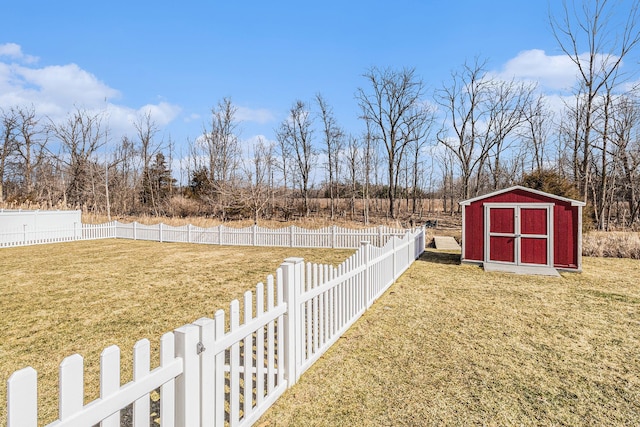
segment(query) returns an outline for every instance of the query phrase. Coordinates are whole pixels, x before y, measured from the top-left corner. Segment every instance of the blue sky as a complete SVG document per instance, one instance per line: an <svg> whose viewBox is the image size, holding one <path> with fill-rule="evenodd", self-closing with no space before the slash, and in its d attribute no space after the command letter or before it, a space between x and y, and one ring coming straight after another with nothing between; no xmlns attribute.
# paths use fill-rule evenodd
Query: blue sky
<svg viewBox="0 0 640 427"><path fill-rule="evenodd" d="M298 2L288 1L261 2L169 1L143 2L31 1L12 1L3 5L0 29L0 108L27 102L55 120L77 107L108 110L113 133L134 133L130 124L135 115L148 109L161 129L160 138L171 139L178 144L197 138L212 107L224 97L230 97L237 107L242 139L250 139L259 134L274 140L275 130L295 100L311 101L320 92L333 107L338 121L348 133L359 134L363 126L357 118L359 111L354 95L358 87L367 85L361 75L371 67L414 68L430 90L447 82L453 70L478 56L488 60L488 67L493 73L537 80L551 88L572 81L572 71L553 38L548 23L548 2L543 0L443 1L393 0ZM552 11L561 9L561 1L552 1Z"/></svg>

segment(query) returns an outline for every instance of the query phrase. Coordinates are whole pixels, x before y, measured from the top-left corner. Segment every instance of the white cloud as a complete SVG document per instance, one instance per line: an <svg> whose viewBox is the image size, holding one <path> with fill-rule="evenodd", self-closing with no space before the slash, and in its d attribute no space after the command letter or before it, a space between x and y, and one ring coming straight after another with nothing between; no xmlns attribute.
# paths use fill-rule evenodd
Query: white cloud
<svg viewBox="0 0 640 427"><path fill-rule="evenodd" d="M158 126L162 127L165 126L174 120L180 112L182 110L176 105L174 105L167 102L161 102L157 104L148 104L138 109L138 113L144 114L149 113L152 118Z"/></svg>
<svg viewBox="0 0 640 427"><path fill-rule="evenodd" d="M193 113L184 118L184 122L187 123L189 123L196 120L198 120L202 117L200 115L196 113Z"/></svg>
<svg viewBox="0 0 640 427"><path fill-rule="evenodd" d="M577 76L577 69L574 63L565 55L548 55L542 50L534 49L520 52L515 58L511 59L504 65L503 70L500 74L503 78L508 79L514 78L524 80L530 80L535 81L545 88L553 90L566 90L571 88L575 84Z"/></svg>
<svg viewBox="0 0 640 427"><path fill-rule="evenodd" d="M106 113L112 135L117 134L134 133L133 122L142 115L150 111L153 121L160 127L165 126L174 120L180 112L180 107L164 101L135 108L114 103L121 95L118 90L110 87L93 74L73 64L40 67L4 62L3 57L23 59L30 57L22 53L20 46L13 44L0 45L0 108L7 108L23 106L33 106L38 115L46 116L55 122L66 118L68 114L80 108L92 113Z"/></svg>
<svg viewBox="0 0 640 427"><path fill-rule="evenodd" d="M252 109L245 107L237 107L236 116L237 121L255 122L261 124L265 124L275 121L275 115L270 111L266 109Z"/></svg>
<svg viewBox="0 0 640 427"><path fill-rule="evenodd" d="M180 108L178 106L164 102L157 104L151 104L135 109L124 106L109 103L104 108L95 110L94 113L105 112L108 120L110 130L115 134L125 135L124 134L132 135L136 133L135 124L140 118L149 113L153 122L160 128L164 127L176 118L180 112Z"/></svg>
<svg viewBox="0 0 640 427"><path fill-rule="evenodd" d="M245 139L240 139L239 144L242 152L244 156L253 152L254 147L256 147L258 143L262 143L266 146L272 145L273 147L277 147L277 141L271 140L266 136L261 134L257 134Z"/></svg>
<svg viewBox="0 0 640 427"><path fill-rule="evenodd" d="M502 78L534 81L538 83L543 90L560 91L568 91L574 87L579 78L579 71L577 66L566 54L556 55L547 55L544 50L536 49L521 51L516 57L507 61L499 75ZM596 54L595 59L595 66L596 72L609 68L619 57L614 55L604 54ZM590 57L588 53L579 54L579 59L586 70Z"/></svg>
<svg viewBox="0 0 640 427"><path fill-rule="evenodd" d="M13 60L18 60L25 63L33 63L38 62L39 58L29 55L24 54L20 45L13 43L8 43L4 44L0 44L0 57L7 57Z"/></svg>
<svg viewBox="0 0 640 427"><path fill-rule="evenodd" d="M22 89L29 90L37 90L39 96L49 100L73 100L73 103L91 106L103 103L108 99L116 98L120 96L118 91L109 87L92 74L82 69L75 64L69 64L61 66L50 66L42 68L31 68L20 66L13 67L14 74L22 83Z"/></svg>

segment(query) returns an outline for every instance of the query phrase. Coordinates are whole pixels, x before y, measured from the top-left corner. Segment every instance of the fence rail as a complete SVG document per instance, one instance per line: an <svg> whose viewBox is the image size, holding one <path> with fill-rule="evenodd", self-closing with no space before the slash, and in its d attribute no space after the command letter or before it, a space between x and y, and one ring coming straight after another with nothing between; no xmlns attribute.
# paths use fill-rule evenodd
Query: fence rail
<svg viewBox="0 0 640 427"><path fill-rule="evenodd" d="M34 229L25 225L20 229L2 230L0 225L0 247L22 246L83 240L114 238L168 242L197 243L220 245L269 246L311 248L358 248L361 241L365 240L376 246L383 246L393 236L400 237L407 231L383 226L357 230L334 226L317 229L308 229L292 226L276 229L265 228L256 225L244 228L235 228L222 225L209 228L203 228L190 225L175 227L163 224L146 225L135 222L131 223L122 223L114 221L102 224L75 224L73 228L58 228Z"/></svg>
<svg viewBox="0 0 640 427"><path fill-rule="evenodd" d="M382 248L374 247L367 241L359 242L359 250L337 267L307 263L301 258L287 258L273 276L244 294L242 302L235 300L229 306L228 315L223 309L216 312L213 319L203 318L163 335L160 348L160 366L150 370L149 340L143 339L134 346L134 380L124 385L120 385L120 349L115 346L108 347L101 354L100 398L84 406L83 383L83 359L78 354L65 358L59 368L59 419L47 427L102 425L116 427L120 425L120 411L133 403L134 425L149 425L149 395L160 389L160 426L250 426L267 410L286 389L294 385L300 377L395 281L424 250L424 229L418 229L398 237L392 236ZM37 404L37 373L30 366L14 373L8 380L7 427L34 427L38 425Z"/></svg>

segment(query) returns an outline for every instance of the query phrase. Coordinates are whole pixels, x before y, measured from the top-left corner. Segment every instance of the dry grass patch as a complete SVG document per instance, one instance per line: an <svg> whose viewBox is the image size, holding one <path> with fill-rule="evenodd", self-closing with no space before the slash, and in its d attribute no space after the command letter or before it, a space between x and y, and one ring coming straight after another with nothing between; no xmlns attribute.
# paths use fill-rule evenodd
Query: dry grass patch
<svg viewBox="0 0 640 427"><path fill-rule="evenodd" d="M174 244L121 240L103 240L5 249L0 249L0 269L2 276L0 299L0 376L3 385L0 389L0 401L6 403L6 382L11 373L26 366L33 366L38 372L39 398L41 405L40 422L52 422L57 416L57 384L58 366L63 358L77 352L84 357L87 376L85 386L89 401L98 397L99 354L104 348L113 344L120 346L123 360L123 382L131 380L131 355L133 344L142 337L150 339L155 360L153 366L157 366L159 339L162 334L204 316L212 316L217 309L227 308L232 299L236 299L275 271L285 258L293 256L304 257L307 261L338 264L352 254L351 250L315 250L280 248L229 247L187 244ZM0 427L6 423L6 408L4 403L0 407Z"/></svg>
<svg viewBox="0 0 640 427"><path fill-rule="evenodd" d="M584 274L567 273L560 279L483 272L479 267L458 264L459 255L428 251L399 280L346 334L325 356L305 373L298 384L287 392L257 424L263 426L487 425L640 425L640 263L632 260L584 258Z"/></svg>

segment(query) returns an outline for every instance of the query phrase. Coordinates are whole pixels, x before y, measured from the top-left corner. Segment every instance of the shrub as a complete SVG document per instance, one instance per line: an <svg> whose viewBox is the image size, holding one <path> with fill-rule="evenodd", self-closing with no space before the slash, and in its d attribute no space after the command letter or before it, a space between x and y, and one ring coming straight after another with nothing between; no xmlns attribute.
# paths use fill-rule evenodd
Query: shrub
<svg viewBox="0 0 640 427"><path fill-rule="evenodd" d="M580 200L580 194L577 188L566 178L554 171L550 170L534 171L524 176L521 183L523 186L555 195L576 200ZM593 207L588 203L582 210L583 231L594 229L594 219L595 217Z"/></svg>

